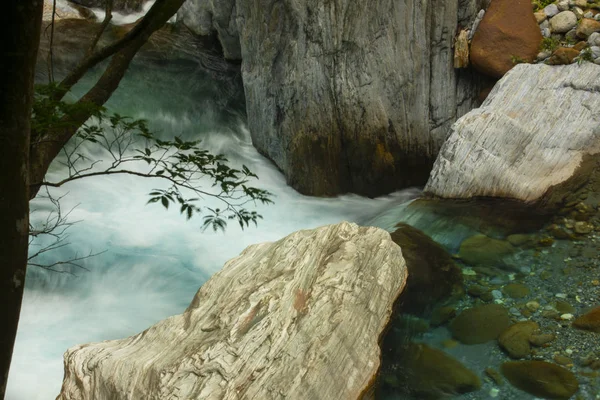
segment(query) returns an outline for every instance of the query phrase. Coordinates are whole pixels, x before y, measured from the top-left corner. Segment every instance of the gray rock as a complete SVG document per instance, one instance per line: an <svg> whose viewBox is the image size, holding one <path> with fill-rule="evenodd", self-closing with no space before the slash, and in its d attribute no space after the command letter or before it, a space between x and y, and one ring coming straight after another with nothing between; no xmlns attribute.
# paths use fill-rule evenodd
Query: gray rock
<svg viewBox="0 0 600 400"><path fill-rule="evenodd" d="M595 20L600 21L600 13L599 13L595 15L594 18Z"/></svg>
<svg viewBox="0 0 600 400"><path fill-rule="evenodd" d="M564 37L566 40L574 42L579 40L577 36L577 30L578 29L574 28L565 33Z"/></svg>
<svg viewBox="0 0 600 400"><path fill-rule="evenodd" d="M494 299L502 299L503 297L503 295L501 291L497 290L492 290L491 294Z"/></svg>
<svg viewBox="0 0 600 400"><path fill-rule="evenodd" d="M600 46L592 46L589 48L592 54L592 56L594 59L600 57Z"/></svg>
<svg viewBox="0 0 600 400"><path fill-rule="evenodd" d="M572 10L572 11L575 15L577 19L579 19L583 18L584 12L581 8L577 7L574 7Z"/></svg>
<svg viewBox="0 0 600 400"><path fill-rule="evenodd" d="M469 33L468 39L471 40L473 37L479 25L485 14L485 9L484 11L483 9L479 11L474 21L470 32Z"/></svg>
<svg viewBox="0 0 600 400"><path fill-rule="evenodd" d="M548 38L552 36L551 31L549 28L544 28L540 30L542 31L541 32L542 36Z"/></svg>
<svg viewBox="0 0 600 400"><path fill-rule="evenodd" d="M546 59L550 57L552 54L552 52L550 51L543 51L539 53L538 54L536 58L537 61L541 61Z"/></svg>
<svg viewBox="0 0 600 400"><path fill-rule="evenodd" d="M343 223L315 229L296 232L279 241L250 246L239 256L227 262L223 269L202 286L183 315L171 317L130 338L76 346L65 353L65 376L58 400L77 400L252 399L296 398L301 399L357 399L373 383L380 364L379 337L389 320L394 302L406 284L407 272L401 250L391 239L389 233L380 229ZM331 379L332 370L339 379Z"/></svg>
<svg viewBox="0 0 600 400"><path fill-rule="evenodd" d="M577 25L577 17L573 12L569 11L562 11L550 19L550 23L551 29L553 33L563 33L567 32L572 29Z"/></svg>
<svg viewBox="0 0 600 400"><path fill-rule="evenodd" d="M575 6L582 8L586 8L588 3L587 0L574 0Z"/></svg>
<svg viewBox="0 0 600 400"><path fill-rule="evenodd" d="M545 29L550 28L550 24L548 20L543 21L540 25L539 23L539 25L541 29Z"/></svg>
<svg viewBox="0 0 600 400"><path fill-rule="evenodd" d="M589 12L584 13L583 17L586 18L590 18L590 19L594 17L594 14L593 13L588 11Z"/></svg>
<svg viewBox="0 0 600 400"><path fill-rule="evenodd" d="M598 32L593 32L588 38L587 42L589 46L600 46L600 33Z"/></svg>
<svg viewBox="0 0 600 400"><path fill-rule="evenodd" d="M565 11L569 10L569 1L567 0L562 0L557 3L558 10L561 11Z"/></svg>
<svg viewBox="0 0 600 400"><path fill-rule="evenodd" d="M425 189L426 193L445 198L506 197L529 202L539 200L548 193L559 196L560 189L548 190L576 176L583 161L600 153L600 67L590 62L579 65L557 66L519 64L498 82L482 106L459 119L452 127L449 138L442 148Z"/></svg>
<svg viewBox="0 0 600 400"><path fill-rule="evenodd" d="M559 12L557 5L553 4L549 4L551 5L546 6L543 10L547 17L550 18L558 14Z"/></svg>
<svg viewBox="0 0 600 400"><path fill-rule="evenodd" d="M195 1L186 1L177 13L177 21L187 27L196 34L202 36L209 36L216 34L223 49L225 58L232 60L237 60L241 59L241 51L239 35L236 20L236 0L199 0Z"/></svg>
<svg viewBox="0 0 600 400"><path fill-rule="evenodd" d="M277 165L286 176L289 184L304 194L331 195L350 191L373 196L403 187L424 183L452 122L475 106L479 90L470 70L457 72L453 69L453 44L457 25L470 26L477 12L482 8L479 0L446 0L426 5L407 0L375 0L370 2L305 0L286 2L275 0L235 0L227 0L218 4L220 9L234 10L235 16L223 17L213 9L218 5L214 0L189 0L186 7L197 6L199 10L209 10L198 24L202 32L230 26L234 20L238 28L227 29L227 35L238 31L249 127L254 146ZM195 13L180 12L184 24Z"/></svg>
<svg viewBox="0 0 600 400"><path fill-rule="evenodd" d="M594 61L595 64L600 65L600 56L598 59L597 57Z"/></svg>

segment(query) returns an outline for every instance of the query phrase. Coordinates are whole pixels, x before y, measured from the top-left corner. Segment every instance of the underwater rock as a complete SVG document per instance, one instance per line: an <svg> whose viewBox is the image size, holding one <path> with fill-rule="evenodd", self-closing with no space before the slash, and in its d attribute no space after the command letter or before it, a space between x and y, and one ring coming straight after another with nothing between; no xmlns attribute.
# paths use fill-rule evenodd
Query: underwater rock
<svg viewBox="0 0 600 400"><path fill-rule="evenodd" d="M579 385L575 376L571 371L554 364L542 361L515 361L502 364L501 369L502 373L509 382L514 386L533 395L549 399L568 399L578 391Z"/></svg>
<svg viewBox="0 0 600 400"><path fill-rule="evenodd" d="M558 66L519 64L501 79L481 107L470 112L455 123L437 159L425 189L426 194L447 198L470 198L482 196L509 198L551 206L558 206L570 195L587 182L591 174L595 173L600 155L600 85L600 66L587 62L580 65Z"/></svg>
<svg viewBox="0 0 600 400"><path fill-rule="evenodd" d="M529 288L526 285L518 283L512 283L503 287L502 291L509 297L515 299L520 299L526 297L530 292Z"/></svg>
<svg viewBox="0 0 600 400"><path fill-rule="evenodd" d="M409 391L421 398L434 399L443 398L450 394L462 394L478 390L481 386L480 378L458 361L440 350L432 348L424 344L411 344L402 357L401 363L398 369L398 374L402 385L407 387Z"/></svg>
<svg viewBox="0 0 600 400"><path fill-rule="evenodd" d="M509 327L510 321L508 311L503 306L495 304L488 304L474 307L466 310L461 313L451 322L450 327L453 337L465 344L477 344L486 342L497 339L499 335Z"/></svg>
<svg viewBox="0 0 600 400"><path fill-rule="evenodd" d="M475 266L504 266L505 262L503 261L504 257L511 255L516 250L509 242L502 240L492 238L481 234L477 234L466 239L461 243L458 255L465 263Z"/></svg>
<svg viewBox="0 0 600 400"><path fill-rule="evenodd" d="M373 384L380 364L379 339L389 320L394 302L405 285L407 273L401 250L384 230L344 222L315 229L298 231L276 242L251 245L229 262L200 288L187 310L182 314L165 319L141 333L129 338L75 346L65 353L65 376L58 400L167 399L225 399L244 398L271 399L289 396L294 398L357 399ZM332 379L331 371L337 371L336 379Z"/></svg>
<svg viewBox="0 0 600 400"><path fill-rule="evenodd" d="M523 322L519 322L511 326L500 335L498 339L500 346L508 353L511 358L519 359L528 356L531 352L530 338L533 332L540 328L536 322L530 321L525 321Z"/></svg>
<svg viewBox="0 0 600 400"><path fill-rule="evenodd" d="M596 307L587 313L577 318L573 322L573 326L579 329L600 333L600 307Z"/></svg>
<svg viewBox="0 0 600 400"><path fill-rule="evenodd" d="M400 311L419 315L429 311L439 302L449 297L455 292L462 290L463 275L460 269L454 262L450 254L441 246L420 230L406 224L401 223L396 225L397 229L391 233L392 240L401 247L408 272L407 284L399 298Z"/></svg>

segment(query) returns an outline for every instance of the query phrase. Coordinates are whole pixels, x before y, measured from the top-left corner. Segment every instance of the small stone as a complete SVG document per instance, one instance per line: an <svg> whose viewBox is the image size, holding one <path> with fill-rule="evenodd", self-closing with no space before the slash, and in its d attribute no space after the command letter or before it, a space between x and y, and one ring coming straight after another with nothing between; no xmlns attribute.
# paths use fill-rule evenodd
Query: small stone
<svg viewBox="0 0 600 400"><path fill-rule="evenodd" d="M542 28L541 31L542 36L546 38L552 37L550 28Z"/></svg>
<svg viewBox="0 0 600 400"><path fill-rule="evenodd" d="M488 292L489 292L489 288L486 287L481 285L472 285L467 288L467 293L472 296L475 297L479 297L484 294Z"/></svg>
<svg viewBox="0 0 600 400"><path fill-rule="evenodd" d="M550 28L550 24L548 20L544 20L540 25L540 29ZM530 235L519 234L515 234L507 237L507 239L510 243L510 237L513 236L523 236L530 239L528 240L531 241L532 241L532 239ZM511 242L511 244L512 244L514 245L515 244Z"/></svg>
<svg viewBox="0 0 600 400"><path fill-rule="evenodd" d="M574 225L574 229L577 234L588 234L593 231L594 227L591 223L586 222L582 221L577 221Z"/></svg>
<svg viewBox="0 0 600 400"><path fill-rule="evenodd" d="M548 61L548 64L553 65L564 65L571 64L575 58L579 55L579 51L575 50L576 49L570 48L561 47L555 50L553 54Z"/></svg>
<svg viewBox="0 0 600 400"><path fill-rule="evenodd" d="M567 0L562 0L557 3L557 7L559 11L565 11L569 10L570 6L569 5L569 1Z"/></svg>
<svg viewBox="0 0 600 400"><path fill-rule="evenodd" d="M600 333L600 307L596 307L587 313L579 317L573 321L573 326L579 329L586 330L598 333Z"/></svg>
<svg viewBox="0 0 600 400"><path fill-rule="evenodd" d="M568 41L569 42L573 42L577 40L578 40L577 33L576 35L577 30L578 29L574 28L570 30L565 34L564 35L564 40Z"/></svg>
<svg viewBox="0 0 600 400"><path fill-rule="evenodd" d="M587 42L583 41L579 41L574 47L573 45L573 49L580 51L588 47Z"/></svg>
<svg viewBox="0 0 600 400"><path fill-rule="evenodd" d="M559 300L555 302L555 307L557 311L563 314L569 313L573 313L576 311L574 307L569 303L565 301Z"/></svg>
<svg viewBox="0 0 600 400"><path fill-rule="evenodd" d="M504 381L501 374L496 370L490 367L484 369L486 374L496 385L501 386L504 384Z"/></svg>
<svg viewBox="0 0 600 400"><path fill-rule="evenodd" d="M512 385L533 395L544 398L568 399L578 391L579 385L575 375L570 371L555 364L542 361L514 361L502 364L501 369L504 376Z"/></svg>
<svg viewBox="0 0 600 400"><path fill-rule="evenodd" d="M565 314L563 314L559 317L563 320L570 320L574 318L573 314L567 313Z"/></svg>
<svg viewBox="0 0 600 400"><path fill-rule="evenodd" d="M559 12L558 6L554 4L550 4L543 9L543 13L549 18L554 16L558 14Z"/></svg>
<svg viewBox="0 0 600 400"><path fill-rule="evenodd" d="M585 38L589 37L592 33L596 32L600 32L600 21L596 21L595 19L583 18L579 24L576 31L577 36L581 38Z"/></svg>
<svg viewBox="0 0 600 400"><path fill-rule="evenodd" d="M434 310L431 317L430 324L435 327L435 326L439 326L444 324L456 315L456 309L453 307L448 306L444 307L441 307Z"/></svg>
<svg viewBox="0 0 600 400"><path fill-rule="evenodd" d="M588 11L589 12L585 12L583 16L584 18L588 18L592 19L594 16L594 14L593 13Z"/></svg>
<svg viewBox="0 0 600 400"><path fill-rule="evenodd" d="M595 15L594 18L596 21L600 21L600 13L599 13Z"/></svg>
<svg viewBox="0 0 600 400"><path fill-rule="evenodd" d="M510 314L517 316L520 316L521 314L519 310L515 307L511 307L509 310Z"/></svg>
<svg viewBox="0 0 600 400"><path fill-rule="evenodd" d="M556 363L560 365L571 365L573 364L573 360L567 357L560 355L555 355L553 358Z"/></svg>
<svg viewBox="0 0 600 400"><path fill-rule="evenodd" d="M600 33L598 32L593 32L588 38L588 44L591 46L600 46Z"/></svg>
<svg viewBox="0 0 600 400"><path fill-rule="evenodd" d="M565 299L567 298L567 294L561 293L557 293L556 292L555 297Z"/></svg>
<svg viewBox="0 0 600 400"><path fill-rule="evenodd" d="M514 299L518 299L526 297L529 293L530 292L528 287L522 284L518 283L512 283L505 286L504 285L503 291L507 296Z"/></svg>
<svg viewBox="0 0 600 400"><path fill-rule="evenodd" d="M575 0L575 2L574 2L576 7L585 8L587 7L587 0Z"/></svg>
<svg viewBox="0 0 600 400"><path fill-rule="evenodd" d="M555 340L555 335L551 334L534 334L529 337L529 342L533 345L537 347L540 347L545 345Z"/></svg>
<svg viewBox="0 0 600 400"><path fill-rule="evenodd" d="M562 11L555 15L550 20L551 29L553 33L566 33L577 25L577 17L573 12L569 11Z"/></svg>
<svg viewBox="0 0 600 400"><path fill-rule="evenodd" d="M600 46L591 46L590 49L593 58L597 58L600 57Z"/></svg>
<svg viewBox="0 0 600 400"><path fill-rule="evenodd" d="M537 23L539 24L546 20L547 16L543 10L540 11L536 12L535 11L534 16L535 18Z"/></svg>
<svg viewBox="0 0 600 400"><path fill-rule="evenodd" d="M506 309L502 305L490 304L468 309L464 311L454 319L450 325L450 330L456 339L465 344L475 344L484 343L497 338L510 324L509 316Z"/></svg>
<svg viewBox="0 0 600 400"><path fill-rule="evenodd" d="M574 7L572 10L572 11L575 15L578 20L582 19L584 14L583 10L582 9L578 7Z"/></svg>
<svg viewBox="0 0 600 400"><path fill-rule="evenodd" d="M540 304L536 301L529 301L531 302L527 302L526 305L527 309L528 309L533 312L535 312L540 308Z"/></svg>
<svg viewBox="0 0 600 400"><path fill-rule="evenodd" d="M498 290L494 290L490 293L492 293L492 297L495 299L502 299L503 297L503 293Z"/></svg>
<svg viewBox="0 0 600 400"><path fill-rule="evenodd" d="M555 310L544 310L541 314L543 318L555 319L559 318L560 314L560 313Z"/></svg>
<svg viewBox="0 0 600 400"><path fill-rule="evenodd" d="M533 332L540 328L537 323L530 321L516 323L511 326L499 336L498 341L501 347L508 353L511 358L517 359L527 357L531 352L530 342L529 339Z"/></svg>

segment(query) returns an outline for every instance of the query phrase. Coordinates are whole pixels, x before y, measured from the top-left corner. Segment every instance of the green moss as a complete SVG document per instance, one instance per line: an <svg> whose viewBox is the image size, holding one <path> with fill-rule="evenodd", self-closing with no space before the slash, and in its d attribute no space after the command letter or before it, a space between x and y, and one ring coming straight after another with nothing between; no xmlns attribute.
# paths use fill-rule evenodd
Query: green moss
<svg viewBox="0 0 600 400"><path fill-rule="evenodd" d="M540 50L543 51L548 51L552 52L558 48L560 44L558 40L556 38L550 37L546 37L541 40Z"/></svg>

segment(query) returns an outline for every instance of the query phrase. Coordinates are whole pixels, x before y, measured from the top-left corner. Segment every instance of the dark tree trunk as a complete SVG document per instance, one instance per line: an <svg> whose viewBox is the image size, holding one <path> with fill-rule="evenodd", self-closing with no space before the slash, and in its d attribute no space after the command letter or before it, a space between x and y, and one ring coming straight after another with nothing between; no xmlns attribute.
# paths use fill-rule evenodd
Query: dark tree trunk
<svg viewBox="0 0 600 400"><path fill-rule="evenodd" d="M8 378L8 374L17 330L25 280L28 244L29 212L28 166L29 156L30 121L35 62L39 42L43 4L42 0L34 1L10 0L2 3L2 10L0 14L0 101L0 326L0 398L4 397Z"/></svg>

